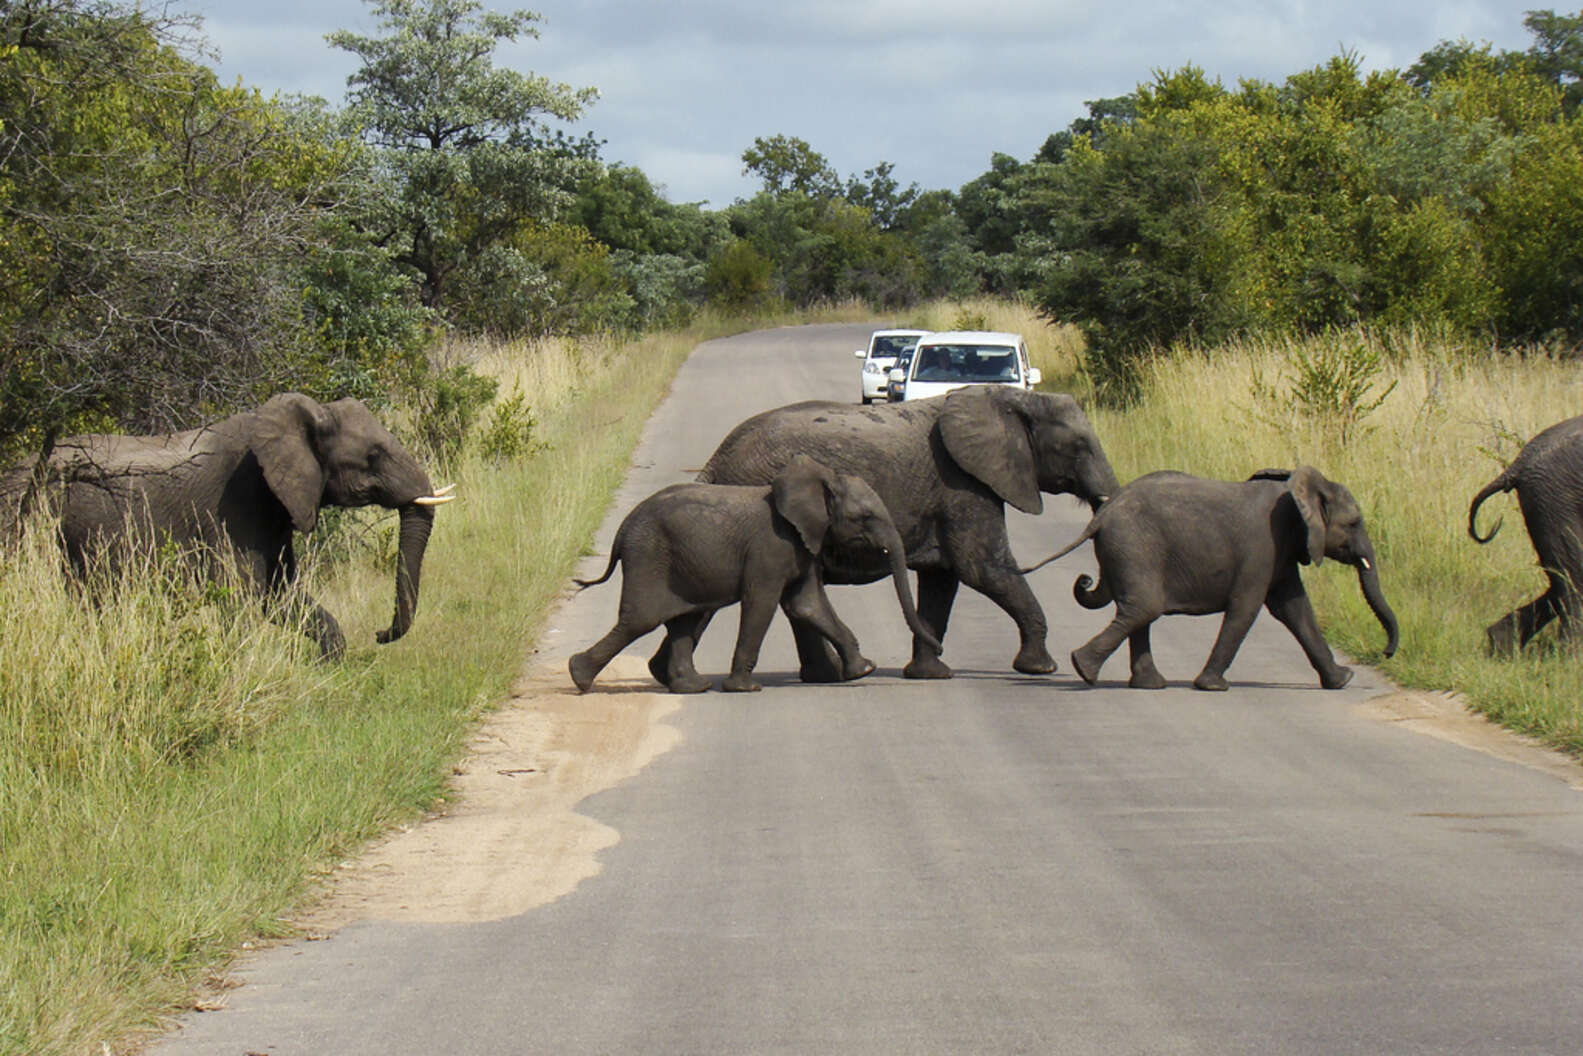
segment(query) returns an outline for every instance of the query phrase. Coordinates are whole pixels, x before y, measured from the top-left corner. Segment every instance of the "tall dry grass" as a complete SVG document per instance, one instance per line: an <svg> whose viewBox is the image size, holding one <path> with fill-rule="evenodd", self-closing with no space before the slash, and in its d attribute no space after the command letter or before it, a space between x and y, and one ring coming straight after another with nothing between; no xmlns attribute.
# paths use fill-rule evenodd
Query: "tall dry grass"
<svg viewBox="0 0 1583 1056"><path fill-rule="evenodd" d="M1477 546L1466 533L1469 500L1540 430L1583 409L1583 378L1573 363L1500 354L1409 334L1376 334L1348 331L1319 337L1240 342L1163 357L1149 365L1142 401L1127 410L1094 409L1092 417L1121 480L1163 467L1236 480L1261 468L1309 463L1347 486L1359 500L1379 552L1383 585L1402 623L1402 648L1390 661L1379 656L1380 631L1346 572L1325 567L1304 572L1333 643L1409 686L1460 692L1476 707L1502 722L1576 752L1583 752L1583 663L1572 650L1556 648L1554 630L1546 631L1522 657L1499 659L1485 656L1483 629L1512 608L1538 595L1545 587L1513 496L1492 499L1482 512L1484 528L1503 515L1505 526L1491 545ZM1355 399L1324 400L1311 392L1314 372L1348 362L1363 365Z"/></svg>

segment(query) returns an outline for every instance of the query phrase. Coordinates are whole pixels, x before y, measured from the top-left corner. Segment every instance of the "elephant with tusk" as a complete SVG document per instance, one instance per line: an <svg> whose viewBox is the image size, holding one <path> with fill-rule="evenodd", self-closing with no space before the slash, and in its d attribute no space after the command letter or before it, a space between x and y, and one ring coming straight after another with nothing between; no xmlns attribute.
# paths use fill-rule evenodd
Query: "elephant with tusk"
<svg viewBox="0 0 1583 1056"><path fill-rule="evenodd" d="M195 557L229 552L245 581L273 603L298 577L292 533L312 531L321 508L377 505L400 511L395 610L390 627L376 635L379 643L395 641L409 630L417 609L421 569L436 507L454 499L453 485L435 490L421 465L358 399L322 404L299 393L277 395L257 408L190 431L156 436L82 435L59 440L42 466L36 459L0 476L0 519L17 526L28 507L44 506L59 516L61 541L72 568L81 575L100 560L114 561L129 548L147 551L168 541ZM342 655L346 641L334 616L306 597L309 632L326 658Z"/></svg>

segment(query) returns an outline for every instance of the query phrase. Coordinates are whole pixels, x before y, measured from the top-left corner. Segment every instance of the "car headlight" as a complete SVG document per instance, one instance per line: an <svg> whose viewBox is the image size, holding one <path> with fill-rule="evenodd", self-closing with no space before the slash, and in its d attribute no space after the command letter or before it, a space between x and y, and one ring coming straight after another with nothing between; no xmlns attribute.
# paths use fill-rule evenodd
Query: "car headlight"
<svg viewBox="0 0 1583 1056"><path fill-rule="evenodd" d="M868 374L880 374L884 373L879 364L873 361L866 361L863 367L863 373Z"/></svg>

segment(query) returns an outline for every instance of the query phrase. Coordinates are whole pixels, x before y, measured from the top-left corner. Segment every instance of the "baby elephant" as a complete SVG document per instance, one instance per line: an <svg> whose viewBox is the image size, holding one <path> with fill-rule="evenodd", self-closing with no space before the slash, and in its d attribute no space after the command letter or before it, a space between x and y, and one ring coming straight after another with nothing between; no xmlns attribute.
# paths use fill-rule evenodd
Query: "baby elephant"
<svg viewBox="0 0 1583 1056"><path fill-rule="evenodd" d="M1392 656L1398 643L1397 621L1381 592L1373 548L1354 497L1343 486L1325 479L1313 466L1290 470L1264 470L1242 483L1208 480L1174 472L1152 473L1130 483L1096 513L1077 540L1029 572L1093 539L1101 577L1097 588L1086 574L1073 584L1078 603L1095 610L1115 600L1116 616L1108 627L1070 655L1075 669L1091 685L1105 660L1127 639L1131 655L1131 687L1162 688L1165 684L1151 657L1150 626L1160 615L1226 613L1217 640L1194 686L1202 690L1226 690L1224 674L1263 605L1295 635L1326 689L1340 689L1350 681L1353 671L1336 663L1322 635L1299 574L1299 564L1319 565L1325 556L1357 567L1362 593L1389 636L1384 655Z"/></svg>
<svg viewBox="0 0 1583 1056"><path fill-rule="evenodd" d="M835 645L846 681L872 673L875 666L861 655L856 637L834 613L822 585L819 556L828 539L845 551L887 556L904 616L914 634L933 640L917 614L907 581L903 543L885 506L871 487L858 477L836 474L808 456L798 456L767 487L684 483L663 489L635 506L618 528L605 574L593 581L576 580L583 588L605 582L621 562L623 581L617 625L598 642L570 659L570 675L580 691L587 692L600 671L630 642L664 623L670 644L661 679L673 693L700 692L712 685L694 669L693 652L698 637L714 610L741 601L740 627L730 674L721 687L728 691L755 691L761 688L750 676L778 603L792 619L807 621Z"/></svg>

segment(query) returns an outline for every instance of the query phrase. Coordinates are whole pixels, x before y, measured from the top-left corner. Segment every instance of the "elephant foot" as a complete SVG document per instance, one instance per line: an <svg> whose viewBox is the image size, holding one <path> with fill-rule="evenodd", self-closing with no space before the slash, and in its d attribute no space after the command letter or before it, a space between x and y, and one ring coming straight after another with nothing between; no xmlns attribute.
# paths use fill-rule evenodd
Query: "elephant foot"
<svg viewBox="0 0 1583 1056"><path fill-rule="evenodd" d="M729 675L720 685L721 691L734 693L747 692L759 692L762 688L761 684L754 681L747 675Z"/></svg>
<svg viewBox="0 0 1583 1056"><path fill-rule="evenodd" d="M669 673L669 650L663 650L651 657L647 664L649 672L656 682L667 684Z"/></svg>
<svg viewBox="0 0 1583 1056"><path fill-rule="evenodd" d="M1492 657L1508 657L1514 655L1517 651L1517 645L1514 632L1510 624L1503 620L1491 625L1486 630L1486 653Z"/></svg>
<svg viewBox="0 0 1583 1056"><path fill-rule="evenodd" d="M593 663L586 652L577 654L571 657L568 665L570 675L576 687L580 693L586 693L590 689L600 669Z"/></svg>
<svg viewBox="0 0 1583 1056"><path fill-rule="evenodd" d="M1221 692L1227 691L1229 687L1223 675L1203 672L1193 681L1194 688L1202 691Z"/></svg>
<svg viewBox="0 0 1583 1056"><path fill-rule="evenodd" d="M1013 667L1018 673L1033 674L1048 674L1056 671L1058 664L1042 644L1036 647L1024 647L1014 660Z"/></svg>
<svg viewBox="0 0 1583 1056"><path fill-rule="evenodd" d="M874 664L866 658L858 657L858 663L848 668L843 677L843 681L852 681L863 678L872 673L876 669Z"/></svg>
<svg viewBox="0 0 1583 1056"><path fill-rule="evenodd" d="M801 663L799 670L799 679L805 683L827 684L844 681L843 671L829 655L816 655Z"/></svg>
<svg viewBox="0 0 1583 1056"><path fill-rule="evenodd" d="M1129 681L1129 687L1138 689L1157 690L1167 687L1167 680L1156 670L1143 672L1134 672Z"/></svg>
<svg viewBox="0 0 1583 1056"><path fill-rule="evenodd" d="M1334 671L1327 675L1321 675L1321 684L1324 689L1331 690L1337 690L1346 686L1352 679L1354 672L1350 667L1338 666Z"/></svg>
<svg viewBox="0 0 1583 1056"><path fill-rule="evenodd" d="M706 692L713 687L712 681L708 678L701 675L692 675L678 678L668 683L668 688L671 693L678 694L692 694Z"/></svg>
<svg viewBox="0 0 1583 1056"><path fill-rule="evenodd" d="M1101 664L1082 649L1072 651L1070 659L1075 671L1084 682L1091 686L1096 684Z"/></svg>
<svg viewBox="0 0 1583 1056"><path fill-rule="evenodd" d="M937 657L921 658L916 658L907 664L903 670L904 677L911 679L949 679L953 677L954 673L950 667Z"/></svg>

